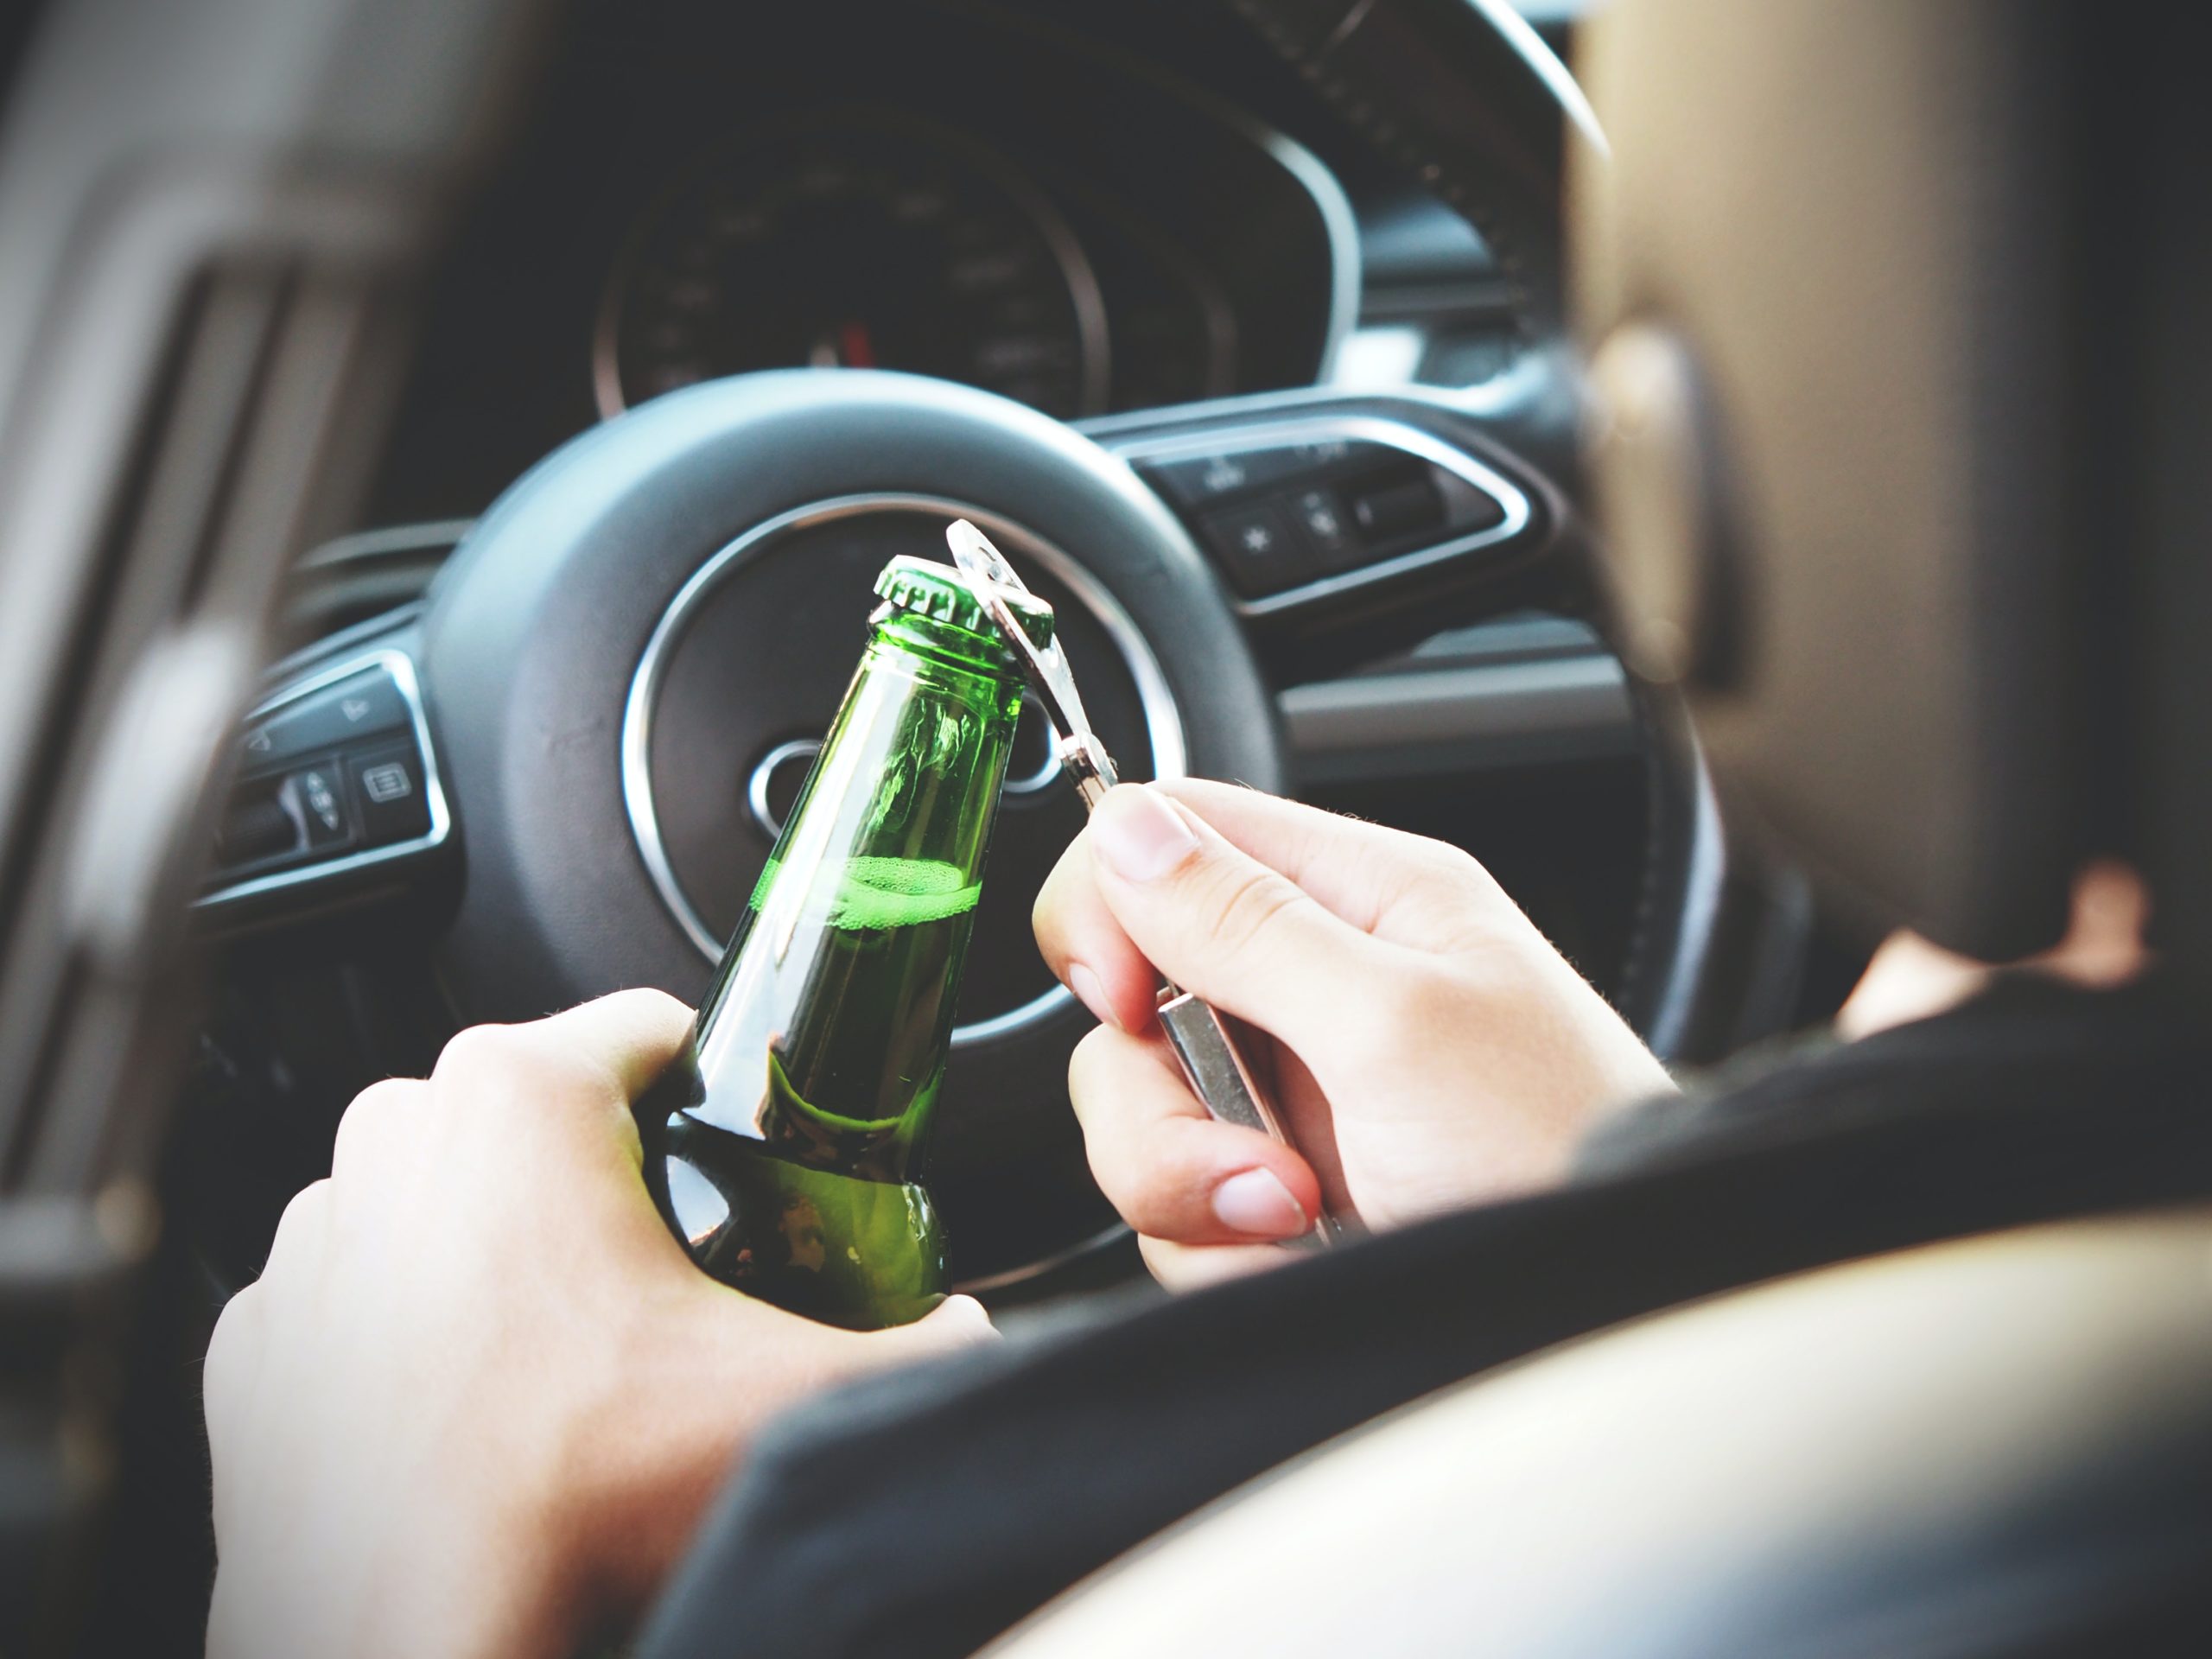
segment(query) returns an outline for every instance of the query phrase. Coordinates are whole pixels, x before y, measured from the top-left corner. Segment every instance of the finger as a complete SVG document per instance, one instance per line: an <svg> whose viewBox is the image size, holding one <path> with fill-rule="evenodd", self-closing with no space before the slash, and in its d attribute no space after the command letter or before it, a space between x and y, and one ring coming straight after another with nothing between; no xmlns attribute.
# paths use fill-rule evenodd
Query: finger
<svg viewBox="0 0 2212 1659"><path fill-rule="evenodd" d="M334 1179L354 1178L359 1171L376 1163L383 1151L394 1145L406 1146L413 1140L416 1110L427 1098L425 1084L412 1079L388 1078L371 1085L355 1096L340 1118L333 1144L331 1172Z"/></svg>
<svg viewBox="0 0 2212 1659"><path fill-rule="evenodd" d="M1285 875L1325 908L1360 931L1417 950L1444 951L1455 948L1469 932L1496 926L1504 918L1521 920L1519 909L1476 859L1452 844L1230 784L1183 778L1149 785L1177 799L1232 845Z"/></svg>
<svg viewBox="0 0 2212 1659"><path fill-rule="evenodd" d="M1307 1230L1321 1205L1319 1180L1300 1155L1261 1132L1212 1120L1190 1092L1165 1045L1101 1027L1080 1042L1070 1064L1070 1090L1095 1179L1123 1219L1141 1235L1187 1243L1230 1244L1291 1237Z"/></svg>
<svg viewBox="0 0 2212 1659"><path fill-rule="evenodd" d="M1233 846L1280 873L1354 928L1418 949L1450 950L1475 925L1519 913L1478 864L1454 847L1230 785L1194 779L1151 785L1189 808ZM1088 832L1066 849L1041 889L1032 918L1040 950L1055 974L1103 1021L1133 1031L1149 1023L1155 979L1151 965L1124 932L1098 886Z"/></svg>
<svg viewBox="0 0 2212 1659"><path fill-rule="evenodd" d="M1191 1291L1286 1265L1298 1259L1298 1254L1271 1244L1217 1245L1197 1246L1139 1236L1139 1250L1154 1278L1165 1287L1178 1292Z"/></svg>
<svg viewBox="0 0 2212 1659"><path fill-rule="evenodd" d="M948 1352L999 1339L999 1334L982 1304L970 1295L952 1295L921 1319L884 1334L893 1338L893 1345L904 1350L901 1358L919 1358L934 1353Z"/></svg>
<svg viewBox="0 0 2212 1659"><path fill-rule="evenodd" d="M534 1110L554 1099L626 1104L652 1082L680 1050L690 1027L690 1012L673 998L654 989L618 992L533 1022L517 1025L482 1025L466 1028L448 1041L434 1069L433 1080L460 1097L524 1104Z"/></svg>
<svg viewBox="0 0 2212 1659"><path fill-rule="evenodd" d="M1344 986L1392 970L1404 957L1323 906L1289 877L1243 852L1166 794L1147 786L1122 786L1109 791L1094 812L1086 830L1099 895L1122 931L1146 960L1181 987L1294 1044L1340 1019Z"/></svg>
<svg viewBox="0 0 2212 1659"><path fill-rule="evenodd" d="M1000 1338L982 1305L969 1295L951 1295L918 1321L879 1331L858 1332L835 1327L700 1279L696 1302L678 1316L680 1342L647 1344L650 1357L681 1365L682 1389L708 1379L717 1421L726 1420L731 1406L723 1379L735 1376L754 1399L775 1402L810 1394L857 1372L944 1356Z"/></svg>
<svg viewBox="0 0 2212 1659"><path fill-rule="evenodd" d="M1203 779L1174 779L1149 785L1188 807L1233 846L1286 876L1326 909L1363 932L1419 951L1452 952L1505 929L1522 934L1533 931L1518 908L1477 861L1456 847L1235 785ZM1147 1027L1155 987L1154 969L1116 920L1095 878L1088 833L1066 849L1041 889L1032 918L1039 949L1052 970L1102 1021L1135 1031Z"/></svg>
<svg viewBox="0 0 2212 1659"><path fill-rule="evenodd" d="M254 1378L259 1370L265 1335L260 1291L251 1284L230 1298L215 1323L203 1362L202 1382L203 1414L212 1450L219 1461L232 1441L233 1432L248 1419Z"/></svg>
<svg viewBox="0 0 2212 1659"><path fill-rule="evenodd" d="M1146 1031L1153 1020L1158 983L1156 971L1128 938L1105 901L1094 873L1091 850L1086 832L1066 848L1041 887L1033 910L1033 929L1040 951L1051 970L1101 1022L1127 1031Z"/></svg>
<svg viewBox="0 0 2212 1659"><path fill-rule="evenodd" d="M312 1273L322 1256L328 1234L332 1183L327 1178L313 1182L297 1192L287 1204L275 1232L258 1282L271 1289Z"/></svg>
<svg viewBox="0 0 2212 1659"><path fill-rule="evenodd" d="M951 1295L925 1316L906 1325L865 1332L836 1332L831 1338L836 1343L824 1380L845 1371L922 1362L1001 1339L983 1306L970 1295ZM821 1326L813 1329L830 1337Z"/></svg>
<svg viewBox="0 0 2212 1659"><path fill-rule="evenodd" d="M680 1052L690 1029L694 1013L677 999L654 988L623 990L572 1007L524 1028L604 1071L626 1102L633 1098L652 1083Z"/></svg>

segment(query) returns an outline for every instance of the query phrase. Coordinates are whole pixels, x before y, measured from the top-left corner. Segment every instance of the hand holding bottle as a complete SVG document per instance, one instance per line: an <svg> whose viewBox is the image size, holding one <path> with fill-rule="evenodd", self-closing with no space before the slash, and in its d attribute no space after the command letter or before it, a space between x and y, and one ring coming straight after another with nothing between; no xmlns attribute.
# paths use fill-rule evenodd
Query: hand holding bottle
<svg viewBox="0 0 2212 1659"><path fill-rule="evenodd" d="M647 1198L630 1103L684 1042L690 1012L658 992L626 992L527 1026L475 1028L449 1044L430 1079L378 1084L354 1101L340 1127L332 1177L305 1190L287 1210L261 1281L232 1300L217 1328L204 1373L219 1561L207 1646L215 1659L340 1653L567 1654L596 1618L643 1599L685 1545L700 1510L753 1431L778 1409L847 1374L939 1351L989 1333L980 1306L957 1296L915 1325L868 1335L826 1327L718 1285L695 1268Z"/></svg>
<svg viewBox="0 0 2212 1659"><path fill-rule="evenodd" d="M1076 1051L1069 1084L1096 1178L1139 1236L1156 1274L1186 1283L1280 1258L1265 1243L1303 1231L1319 1204L1376 1230L1558 1179L1586 1129L1610 1108L1672 1088L1664 1071L1629 1027L1470 857L1444 844L1223 784L1183 781L1112 790L1056 868L1035 908L1037 938L1052 968L1103 1022ZM1206 1116L1158 1035L1151 1007L1160 973L1257 1029L1250 1056L1270 1077L1276 1104L1299 1150Z"/></svg>

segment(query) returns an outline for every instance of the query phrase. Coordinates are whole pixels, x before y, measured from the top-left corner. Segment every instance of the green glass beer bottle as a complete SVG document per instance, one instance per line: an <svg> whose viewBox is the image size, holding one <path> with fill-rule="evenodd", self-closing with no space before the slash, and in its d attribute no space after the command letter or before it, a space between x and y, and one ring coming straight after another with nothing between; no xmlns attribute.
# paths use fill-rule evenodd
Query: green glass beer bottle
<svg viewBox="0 0 2212 1659"><path fill-rule="evenodd" d="M884 568L862 661L701 1005L686 1050L637 1104L648 1186L676 1236L710 1275L796 1312L845 1327L874 1328L912 1321L944 1300L948 1283L943 1231L919 1173L950 1041L957 987L1022 690L1014 659L974 594L950 567L901 556ZM1050 607L1033 601L1016 613L1042 645L1053 627Z"/></svg>

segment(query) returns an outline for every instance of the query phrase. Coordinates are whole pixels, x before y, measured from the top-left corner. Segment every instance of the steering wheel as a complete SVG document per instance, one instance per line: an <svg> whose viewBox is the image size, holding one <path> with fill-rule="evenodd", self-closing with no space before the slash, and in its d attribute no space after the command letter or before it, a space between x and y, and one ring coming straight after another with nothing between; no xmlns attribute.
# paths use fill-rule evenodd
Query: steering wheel
<svg viewBox="0 0 2212 1659"><path fill-rule="evenodd" d="M1588 596L1569 500L1556 283L1562 135L1585 130L1583 113L1504 10L1404 0L1331 45L1294 21L1311 6L1242 6L1341 102L1414 60L1450 66L1455 97L1427 80L1389 142L1449 196L1479 202L1539 334L1511 407L1472 407L1444 396L1304 391L1109 418L1080 432L1008 400L949 383L878 371L765 372L657 397L567 443L524 475L468 533L417 610L346 632L290 667L250 721L241 846L207 906L259 916L429 881L451 887L452 918L436 951L442 988L467 1020L522 1020L625 986L653 985L695 1000L742 908L859 650L874 572L899 551L943 558L943 526L959 515L982 524L1059 613L1064 641L1102 735L1131 778L1205 774L1281 791L1292 781L1263 662L1275 652L1368 652L1533 599ZM1039 962L1027 931L1030 899L1082 820L1031 715L1020 740L970 953L930 1175L969 1284L1027 1272L1116 1228L1089 1179L1059 1082L1087 1018ZM1652 720L1653 825L1629 1011L1664 1047L1694 999L1711 897L1713 825L1691 755L1665 717ZM257 809L328 831L322 855L257 866L248 837ZM1507 90L1468 124L1465 77ZM1302 563L1287 552L1289 515L1303 513Z"/></svg>

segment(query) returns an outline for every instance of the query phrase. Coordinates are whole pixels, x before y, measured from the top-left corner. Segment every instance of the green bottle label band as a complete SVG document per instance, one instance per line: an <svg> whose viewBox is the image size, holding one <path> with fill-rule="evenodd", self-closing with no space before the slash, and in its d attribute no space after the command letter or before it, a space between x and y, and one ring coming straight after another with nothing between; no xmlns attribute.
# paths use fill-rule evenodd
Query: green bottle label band
<svg viewBox="0 0 2212 1659"><path fill-rule="evenodd" d="M831 926L863 931L881 931L944 919L973 910L980 896L980 882L968 880L960 867L943 861L881 856L856 856L825 868L815 894L827 893L827 921ZM762 910L782 866L772 857L766 865L748 901L752 910Z"/></svg>
<svg viewBox="0 0 2212 1659"><path fill-rule="evenodd" d="M785 1161L758 1145L677 1113L659 1128L666 1146L660 1169L667 1187L658 1196L674 1229L705 1269L725 1283L809 1317L855 1330L908 1324L944 1300L950 1282L944 1230L927 1192L918 1185L865 1180Z"/></svg>
<svg viewBox="0 0 2212 1659"><path fill-rule="evenodd" d="M807 1100L791 1082L781 1055L772 1046L767 1055L768 1090L770 1098L778 1110L836 1134L867 1135L894 1130L901 1119L899 1115L875 1120L857 1119L825 1109Z"/></svg>

